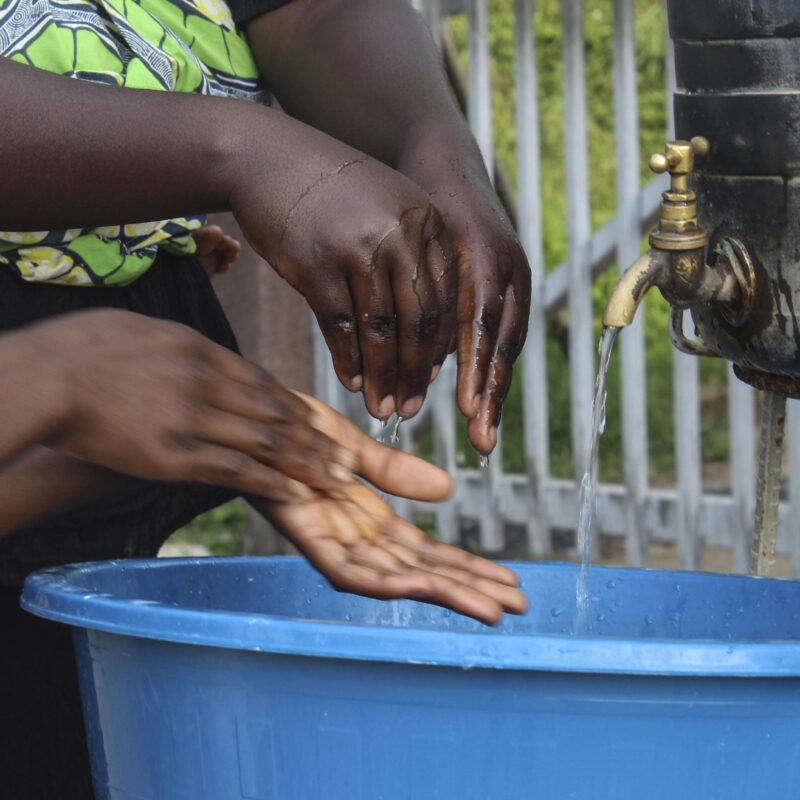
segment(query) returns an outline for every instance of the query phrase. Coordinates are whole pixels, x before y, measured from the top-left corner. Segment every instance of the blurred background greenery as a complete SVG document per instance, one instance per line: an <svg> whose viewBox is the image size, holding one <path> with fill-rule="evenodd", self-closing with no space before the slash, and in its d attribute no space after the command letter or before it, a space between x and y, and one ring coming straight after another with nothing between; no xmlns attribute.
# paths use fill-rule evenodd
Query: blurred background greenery
<svg viewBox="0 0 800 800"><path fill-rule="evenodd" d="M544 255L547 269L553 269L567 257L567 241L563 136L561 0L537 0L535 14L541 144ZM613 76L614 21L612 0L584 0L591 215L593 230L607 222L615 214L615 188ZM674 448L672 378L672 350L667 333L668 307L658 293L649 293L646 302L647 407L649 423L650 477L652 484L668 484L674 480ZM646 165L649 154L663 149L666 133L665 50L667 42L664 0L636 0L636 38L642 184L652 179ZM498 160L515 187L517 180L514 67L514 0L490 0L490 47L492 66L494 133ZM566 350L569 320L567 308L553 327L547 347L551 469L556 477L571 477L571 445L569 405L569 374ZM705 477L712 481L726 480L727 446L725 364L706 359L701 363L702 443ZM217 555L241 552L241 537L248 520L242 503L234 502L207 514L176 535L179 541L200 543ZM601 479L609 482L622 478L619 360L612 360L609 387L607 426L602 448ZM524 375L518 368L504 414L504 467L507 471L524 472L521 395ZM615 264L593 286L595 325L599 337L601 311L617 275ZM450 20L450 34L463 70L467 70L467 20L464 14ZM461 465L477 466L477 457L468 445L462 421L458 459ZM418 452L425 457L431 454L430 437L422 435L418 443Z"/></svg>

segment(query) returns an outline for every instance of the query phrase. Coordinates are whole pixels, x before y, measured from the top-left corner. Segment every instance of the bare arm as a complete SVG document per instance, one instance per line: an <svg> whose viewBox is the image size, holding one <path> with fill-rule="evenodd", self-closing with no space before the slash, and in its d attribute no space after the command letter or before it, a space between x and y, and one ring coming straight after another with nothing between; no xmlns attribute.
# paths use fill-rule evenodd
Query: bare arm
<svg viewBox="0 0 800 800"><path fill-rule="evenodd" d="M106 496L130 486L133 479L120 473L77 459L54 452L44 447L34 446L5 465L0 472L0 538L47 517L82 505L100 497Z"/></svg>
<svg viewBox="0 0 800 800"><path fill-rule="evenodd" d="M428 195L412 181L356 149L281 112L233 100L99 86L47 73L0 58L0 108L15 109L5 120L0 152L3 174L0 220L1 230L35 230L141 222L200 212L232 210L252 247L307 298L323 329L341 379L351 390L362 390L372 415L386 419L397 407L410 417L419 410L434 368L444 360L454 330L456 279L446 230Z"/></svg>

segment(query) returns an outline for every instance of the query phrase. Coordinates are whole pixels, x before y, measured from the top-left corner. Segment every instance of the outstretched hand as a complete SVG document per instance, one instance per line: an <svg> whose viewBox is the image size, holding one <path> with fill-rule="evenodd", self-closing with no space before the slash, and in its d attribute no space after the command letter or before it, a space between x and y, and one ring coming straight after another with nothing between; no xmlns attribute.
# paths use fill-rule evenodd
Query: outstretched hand
<svg viewBox="0 0 800 800"><path fill-rule="evenodd" d="M314 499L281 503L256 500L252 501L337 589L382 599L411 598L447 607L488 624L497 624L504 612L523 613L528 603L519 589L516 575L505 567L434 540L409 523L397 517L389 506L368 487L355 481L336 497L317 495ZM358 473L380 490L424 501L443 500L452 490L452 480L442 470L411 455L377 443L348 420L315 399L303 397L312 409L311 424L350 450L356 460Z"/></svg>

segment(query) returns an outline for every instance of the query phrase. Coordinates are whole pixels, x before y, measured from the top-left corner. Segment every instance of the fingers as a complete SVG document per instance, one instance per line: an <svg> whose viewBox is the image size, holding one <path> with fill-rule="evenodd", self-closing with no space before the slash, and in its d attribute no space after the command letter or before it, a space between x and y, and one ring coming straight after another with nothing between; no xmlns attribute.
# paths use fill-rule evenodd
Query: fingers
<svg viewBox="0 0 800 800"><path fill-rule="evenodd" d="M431 380L441 321L433 280L428 271L424 252L418 252L416 262L397 266L393 273L393 287L397 314L398 364L396 394L397 413L406 419L413 417L421 408Z"/></svg>
<svg viewBox="0 0 800 800"><path fill-rule="evenodd" d="M525 599L516 588L516 578L509 570L466 554L460 559L450 552L455 548L437 547L420 531L409 524L393 518L383 525L381 532L374 540L355 533L354 514L364 510L354 504L325 499L293 504L261 504L265 512L337 589L383 599L408 598L434 603L473 617L488 624L499 623L504 610L521 614L526 606ZM422 547L422 540L427 540L429 547Z"/></svg>
<svg viewBox="0 0 800 800"><path fill-rule="evenodd" d="M421 407L429 385L435 376L434 369L444 361L450 340L455 331L457 292L457 279L450 246L443 224L437 212L431 207L426 212L418 242L408 241L405 255L398 254L393 280L398 322L398 356L399 362L397 395L398 413L405 418L414 416Z"/></svg>
<svg viewBox="0 0 800 800"><path fill-rule="evenodd" d="M353 423L322 402L315 398L297 394L312 410L311 424L356 455L359 474L379 489L388 493L413 499L432 502L445 499L453 490L453 481L445 471L415 456L379 443L365 433Z"/></svg>
<svg viewBox="0 0 800 800"><path fill-rule="evenodd" d="M433 358L434 367L432 371L431 382L435 379L447 355L454 350L457 330L458 277L455 260L450 241L444 230L431 240L428 251L428 261L434 281L442 317Z"/></svg>
<svg viewBox="0 0 800 800"><path fill-rule="evenodd" d="M503 403L511 386L513 365L523 347L527 328L527 320L529 309L527 300L528 294L521 295L525 290L512 285L507 290L501 323L483 391L480 397L478 413L468 423L468 433L471 443L480 453L489 454L497 444L497 431L500 421Z"/></svg>
<svg viewBox="0 0 800 800"><path fill-rule="evenodd" d="M241 245L237 240L226 234L220 226L214 225L209 225L194 232L193 237L196 243L196 256L210 277L227 272L240 255Z"/></svg>
<svg viewBox="0 0 800 800"><path fill-rule="evenodd" d="M418 551L411 548L401 543L387 538L385 546L402 564L445 576L474 589L481 594L490 597L498 602L505 611L519 614L524 613L527 608L527 603L523 594L517 589L500 582L478 576L468 570L451 567L436 561L431 561Z"/></svg>
<svg viewBox="0 0 800 800"><path fill-rule="evenodd" d="M384 533L392 540L400 543L416 551L429 563L434 563L469 572L477 576L515 588L519 585L519 579L513 571L497 563L473 555L459 548L436 541L407 521L394 517Z"/></svg>
<svg viewBox="0 0 800 800"><path fill-rule="evenodd" d="M279 502L295 502L312 498L314 493L305 485L261 463L241 452L209 443L194 443L185 446L171 458L166 470L169 480L185 482L197 482L229 487L242 493L252 494Z"/></svg>
<svg viewBox="0 0 800 800"><path fill-rule="evenodd" d="M210 408L202 415L200 429L195 435L200 440L240 452L266 465L279 470L289 477L322 491L340 492L343 485L353 482L353 472L342 462L349 460L344 450L317 431L301 430L307 437L304 447L298 447L292 439L292 429L264 423Z"/></svg>
<svg viewBox="0 0 800 800"><path fill-rule="evenodd" d="M334 369L341 383L351 391L360 391L364 386L361 352L356 315L349 287L345 281L337 279L316 289L309 289L305 293L315 315L333 360Z"/></svg>
<svg viewBox="0 0 800 800"><path fill-rule="evenodd" d="M468 418L474 417L479 408L479 395L483 390L490 361L493 354L502 314L504 298L504 288L498 281L494 254L487 250L477 256L473 253L459 259L459 285L457 347L458 368L457 401L462 414ZM477 263L479 258L485 263Z"/></svg>
<svg viewBox="0 0 800 800"><path fill-rule="evenodd" d="M387 419L396 410L395 397L397 382L397 324L393 294L389 272L382 263L384 254L375 253L376 262L367 271L351 277L349 283L357 320L358 340L363 370L363 387L365 403L370 414L379 419Z"/></svg>

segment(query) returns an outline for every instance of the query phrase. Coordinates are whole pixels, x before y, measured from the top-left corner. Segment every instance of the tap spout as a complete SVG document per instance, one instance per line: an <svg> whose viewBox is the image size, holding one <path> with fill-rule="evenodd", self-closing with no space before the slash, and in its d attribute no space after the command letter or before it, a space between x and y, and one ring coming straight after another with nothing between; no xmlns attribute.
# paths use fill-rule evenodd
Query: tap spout
<svg viewBox="0 0 800 800"><path fill-rule="evenodd" d="M620 277L607 303L603 316L603 326L619 328L630 326L646 292L656 284L669 267L670 258L668 253L653 248L637 259Z"/></svg>

